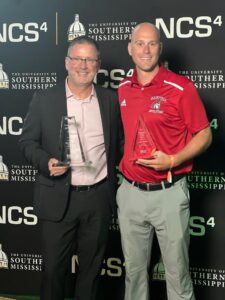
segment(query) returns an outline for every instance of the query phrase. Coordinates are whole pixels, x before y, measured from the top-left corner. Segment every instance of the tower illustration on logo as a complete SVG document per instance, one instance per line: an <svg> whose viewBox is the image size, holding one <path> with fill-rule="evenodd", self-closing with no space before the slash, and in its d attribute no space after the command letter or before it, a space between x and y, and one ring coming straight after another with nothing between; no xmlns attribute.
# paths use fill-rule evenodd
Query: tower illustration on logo
<svg viewBox="0 0 225 300"><path fill-rule="evenodd" d="M7 75L3 70L3 66L0 62L0 89L9 89L9 80Z"/></svg>
<svg viewBox="0 0 225 300"><path fill-rule="evenodd" d="M69 26L67 34L68 38L68 42L69 42L76 38L80 36L84 36L86 33L85 27L84 26L79 20L79 14L75 14L75 18L74 23L73 23Z"/></svg>
<svg viewBox="0 0 225 300"><path fill-rule="evenodd" d="M9 172L7 167L3 162L3 158L0 154L0 181L8 181L9 179Z"/></svg>
<svg viewBox="0 0 225 300"><path fill-rule="evenodd" d="M0 269L8 269L8 260L7 256L2 250L2 246L0 243Z"/></svg>

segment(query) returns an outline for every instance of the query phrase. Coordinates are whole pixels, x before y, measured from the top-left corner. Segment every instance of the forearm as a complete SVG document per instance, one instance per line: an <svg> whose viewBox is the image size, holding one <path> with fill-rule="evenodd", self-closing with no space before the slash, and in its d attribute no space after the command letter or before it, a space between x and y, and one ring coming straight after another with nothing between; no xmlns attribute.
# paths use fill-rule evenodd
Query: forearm
<svg viewBox="0 0 225 300"><path fill-rule="evenodd" d="M190 160L194 158L200 154L208 148L212 141L212 137L211 128L207 127L193 136L191 140L183 149L176 153L168 154L162 151L155 151L152 158L148 159L139 159L135 162L138 164L155 169L157 171L165 171L175 167L179 166L185 162Z"/></svg>
<svg viewBox="0 0 225 300"><path fill-rule="evenodd" d="M40 98L37 93L35 93L29 107L29 109L24 121L23 129L21 137L19 141L19 147L24 156L27 161L41 172L47 174L48 172L48 161L50 158L48 153L42 148L41 141L41 134L42 136L41 127L42 129L40 115L41 117L40 106Z"/></svg>
<svg viewBox="0 0 225 300"><path fill-rule="evenodd" d="M50 157L49 156L43 149L41 149L40 145L37 143L36 142L27 140L22 136L22 137L19 142L19 147L24 156L28 163L29 163L39 170L39 172L44 173L46 174L44 175L48 175L48 161Z"/></svg>

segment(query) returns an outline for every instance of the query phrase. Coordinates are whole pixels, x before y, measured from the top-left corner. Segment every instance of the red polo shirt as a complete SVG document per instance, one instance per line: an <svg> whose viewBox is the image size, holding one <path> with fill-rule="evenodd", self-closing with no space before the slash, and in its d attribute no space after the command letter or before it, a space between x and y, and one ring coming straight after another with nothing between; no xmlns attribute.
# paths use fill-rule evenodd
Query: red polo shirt
<svg viewBox="0 0 225 300"><path fill-rule="evenodd" d="M125 144L124 155L120 164L120 170L126 177L132 180L142 182L158 182L167 178L167 171L156 171L150 168L138 165L131 160L133 151L132 147L136 131L139 116L142 115L146 125L149 128L157 149L169 154L175 154L183 148L191 139L194 133L198 132L205 128L209 125L208 119L203 104L193 83L187 78L170 71L161 66L158 73L150 83L143 86L138 82L136 69L133 75L122 80L119 86L118 93L125 135ZM173 174L186 174L192 170L192 161L188 161L173 170Z"/></svg>

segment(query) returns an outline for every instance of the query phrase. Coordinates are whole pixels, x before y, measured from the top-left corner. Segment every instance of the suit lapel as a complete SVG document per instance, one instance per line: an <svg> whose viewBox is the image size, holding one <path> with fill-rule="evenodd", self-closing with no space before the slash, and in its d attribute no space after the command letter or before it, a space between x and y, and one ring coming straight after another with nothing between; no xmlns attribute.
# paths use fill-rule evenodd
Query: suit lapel
<svg viewBox="0 0 225 300"><path fill-rule="evenodd" d="M59 88L55 90L55 96L52 101L52 109L54 116L54 117L51 121L52 123L54 119L54 123L55 122L53 126L55 128L53 128L57 137L59 137L61 124L62 116L66 116L67 114L67 104L65 90L65 86L59 86Z"/></svg>
<svg viewBox="0 0 225 300"><path fill-rule="evenodd" d="M66 116L67 114L67 102L66 97L65 86L62 86L57 90L54 104L55 104L53 108L55 111L59 116L61 119L61 116Z"/></svg>
<svg viewBox="0 0 225 300"><path fill-rule="evenodd" d="M106 152L107 154L109 150L110 138L110 101L108 101L106 94L104 91L104 89L97 86L95 86L95 89L97 94L100 110L101 117L102 121L104 137Z"/></svg>

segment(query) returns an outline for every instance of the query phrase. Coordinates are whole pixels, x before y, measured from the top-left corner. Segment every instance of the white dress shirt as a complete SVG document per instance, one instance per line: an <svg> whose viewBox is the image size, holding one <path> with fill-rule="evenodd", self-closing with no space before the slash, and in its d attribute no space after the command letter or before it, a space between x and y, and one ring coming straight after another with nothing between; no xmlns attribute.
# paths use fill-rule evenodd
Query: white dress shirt
<svg viewBox="0 0 225 300"><path fill-rule="evenodd" d="M72 173L71 184L74 185L91 185L96 183L100 181L107 176L107 168L105 148L104 140L102 123L97 96L93 85L91 94L85 99L79 99L73 94L69 88L66 79L67 113L69 117L75 116L77 126L83 147L86 158L90 163L89 165L85 166L73 166L73 162L76 158L77 148L73 142L70 143L71 164ZM76 137L77 140L77 134Z"/></svg>

